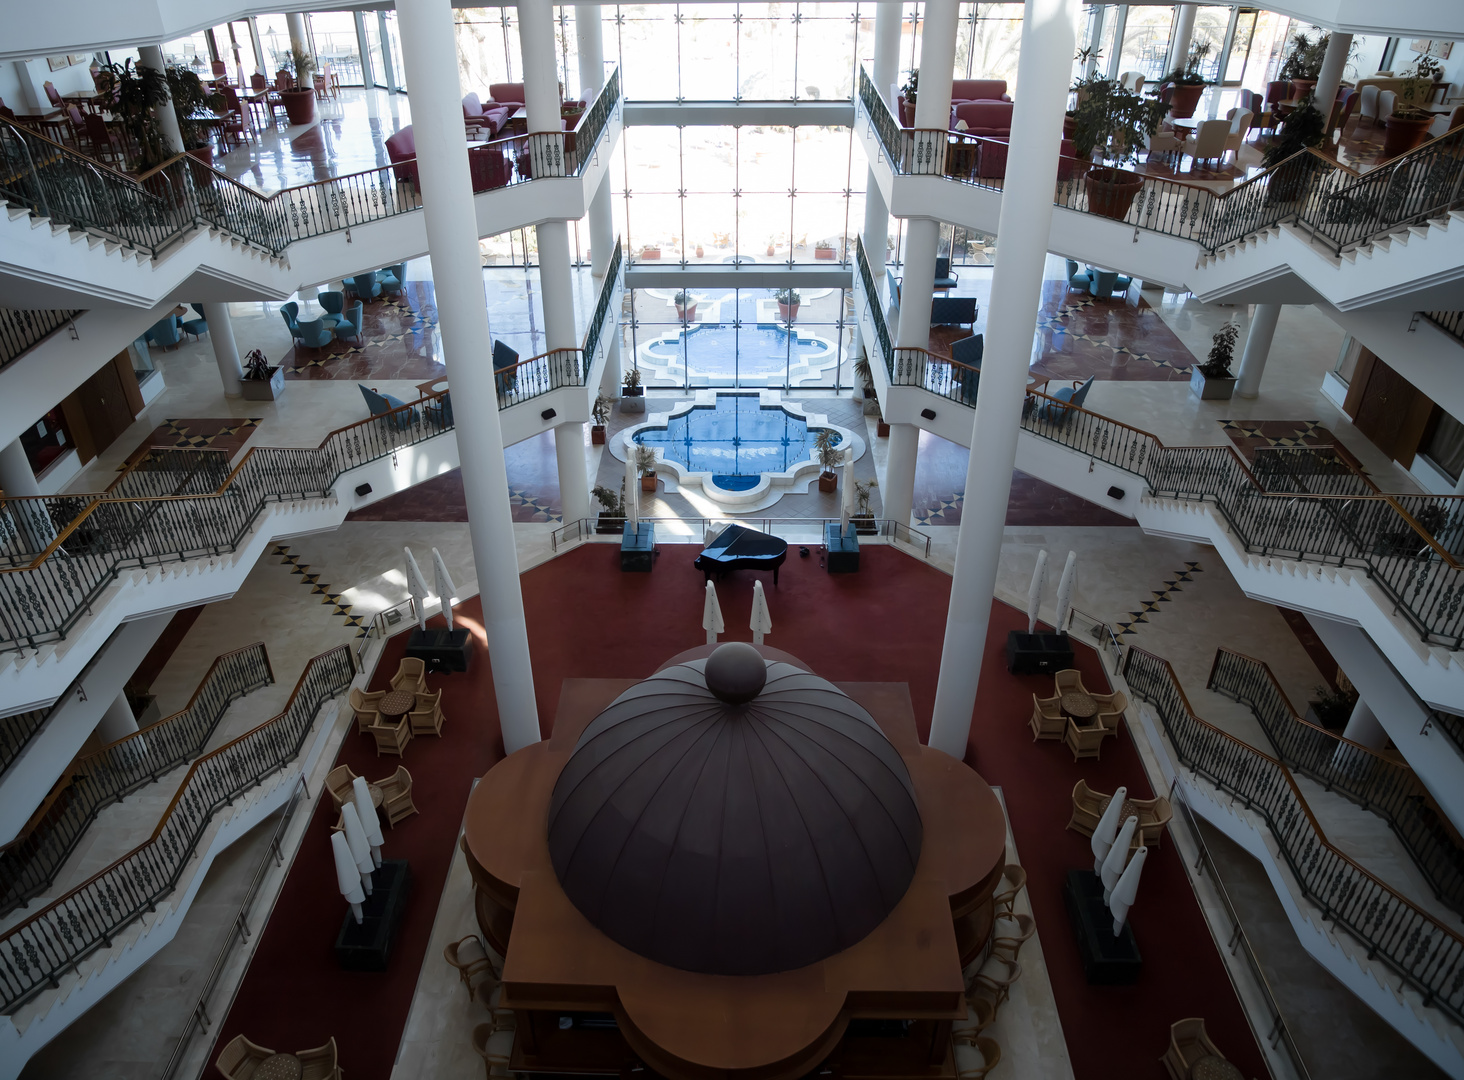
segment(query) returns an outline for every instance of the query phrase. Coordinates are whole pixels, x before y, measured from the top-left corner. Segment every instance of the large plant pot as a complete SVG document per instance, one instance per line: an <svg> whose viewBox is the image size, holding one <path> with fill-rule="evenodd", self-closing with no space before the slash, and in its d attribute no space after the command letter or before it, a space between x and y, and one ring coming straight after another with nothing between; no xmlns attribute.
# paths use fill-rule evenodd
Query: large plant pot
<svg viewBox="0 0 1464 1080"><path fill-rule="evenodd" d="M315 94L313 89L294 89L281 91L281 98L291 125L303 125L311 123L315 116Z"/></svg>
<svg viewBox="0 0 1464 1080"><path fill-rule="evenodd" d="M1095 167L1088 172L1084 179L1090 212L1118 220L1125 219L1135 197L1143 186L1143 178L1137 175L1106 167Z"/></svg>
<svg viewBox="0 0 1464 1080"><path fill-rule="evenodd" d="M276 400L282 395L284 387L284 376L282 367L271 365L269 380L240 379L241 394L245 400L260 401Z"/></svg>
<svg viewBox="0 0 1464 1080"><path fill-rule="evenodd" d="M837 474L833 472L821 472L818 477L818 488L820 492L827 493L831 493L835 491L837 487Z"/></svg>
<svg viewBox="0 0 1464 1080"><path fill-rule="evenodd" d="M1412 118L1393 115L1387 119L1384 143L1384 156L1390 159L1414 148L1422 142L1431 121L1430 118Z"/></svg>
<svg viewBox="0 0 1464 1080"><path fill-rule="evenodd" d="M604 425L596 424L591 426L591 437L592 445L604 445L606 441L606 429Z"/></svg>
<svg viewBox="0 0 1464 1080"><path fill-rule="evenodd" d="M1191 391L1203 400L1227 400L1232 398L1236 381L1235 377L1221 378L1207 378L1197 365L1192 370L1190 385Z"/></svg>
<svg viewBox="0 0 1464 1080"><path fill-rule="evenodd" d="M657 489L657 474L654 470L643 474L640 478L640 483L641 491L654 494Z"/></svg>
<svg viewBox="0 0 1464 1080"><path fill-rule="evenodd" d="M1291 97L1298 101L1313 93L1317 84L1318 79L1290 79L1291 89Z"/></svg>
<svg viewBox="0 0 1464 1080"><path fill-rule="evenodd" d="M787 304L778 302L779 318L785 322L792 322L797 316L800 305L799 303Z"/></svg>
<svg viewBox="0 0 1464 1080"><path fill-rule="evenodd" d="M1196 85L1177 84L1172 87L1170 102L1171 110L1169 114L1169 118L1188 118L1192 117L1206 87L1202 84Z"/></svg>
<svg viewBox="0 0 1464 1080"><path fill-rule="evenodd" d="M211 144L204 145L187 151L188 155L211 167L213 160L213 148Z"/></svg>
<svg viewBox="0 0 1464 1080"><path fill-rule="evenodd" d="M693 303L688 305L678 305L676 309L680 320L689 323L695 321L697 308L697 304Z"/></svg>
<svg viewBox="0 0 1464 1080"><path fill-rule="evenodd" d="M637 386L635 387L623 387L620 403L620 410L622 414L645 414L646 406L644 394L644 387Z"/></svg>

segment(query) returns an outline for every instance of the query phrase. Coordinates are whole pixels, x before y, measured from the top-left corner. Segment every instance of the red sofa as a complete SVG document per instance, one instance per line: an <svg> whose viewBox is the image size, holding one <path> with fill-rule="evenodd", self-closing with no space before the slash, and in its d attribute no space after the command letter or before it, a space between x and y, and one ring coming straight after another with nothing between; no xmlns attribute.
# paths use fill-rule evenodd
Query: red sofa
<svg viewBox="0 0 1464 1080"><path fill-rule="evenodd" d="M521 81L517 83L504 83L490 84L489 89L490 97L494 103L508 107L509 111L523 106L525 99L524 85Z"/></svg>
<svg viewBox="0 0 1464 1080"><path fill-rule="evenodd" d="M968 80L956 79L952 85L952 103L956 104L966 101L996 100L1011 102L1011 98L1007 93L1007 82L1002 79L972 79Z"/></svg>
<svg viewBox="0 0 1464 1080"><path fill-rule="evenodd" d="M465 126L481 129L487 128L489 138L496 136L502 129L511 110L508 107L490 102L488 107L484 107L476 93L468 93L462 100L462 104Z"/></svg>
<svg viewBox="0 0 1464 1080"><path fill-rule="evenodd" d="M415 157L415 143L412 125L408 125L389 137L384 143L392 164L395 179L399 182L409 182L415 187L419 187L417 165Z"/></svg>
<svg viewBox="0 0 1464 1080"><path fill-rule="evenodd" d="M966 134L975 136L1006 137L1010 135L1014 104L1008 101L990 100L962 102L954 108L951 124L953 130L958 120L966 123Z"/></svg>
<svg viewBox="0 0 1464 1080"><path fill-rule="evenodd" d="M509 160L500 146L488 146L470 149L468 155L473 191L479 192L507 185L510 179L511 171Z"/></svg>

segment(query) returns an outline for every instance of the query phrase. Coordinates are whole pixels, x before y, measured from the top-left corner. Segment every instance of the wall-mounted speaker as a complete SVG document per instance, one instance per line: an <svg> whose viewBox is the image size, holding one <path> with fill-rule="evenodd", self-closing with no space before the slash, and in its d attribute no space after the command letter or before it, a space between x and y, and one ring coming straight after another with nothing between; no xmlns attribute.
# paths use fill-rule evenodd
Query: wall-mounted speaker
<svg viewBox="0 0 1464 1080"><path fill-rule="evenodd" d="M928 420L934 420L936 417L936 413L933 409L927 408L922 410L921 417Z"/></svg>
<svg viewBox="0 0 1464 1080"><path fill-rule="evenodd" d="M1125 490L1116 486L1111 486L1107 492L1108 496L1116 500L1122 500L1126 494Z"/></svg>
<svg viewBox="0 0 1464 1080"><path fill-rule="evenodd" d="M541 412L541 418L546 421L553 419L557 415L556 410L552 408L548 408Z"/></svg>
<svg viewBox="0 0 1464 1080"><path fill-rule="evenodd" d="M359 497L364 497L372 492L372 486L368 483L362 483L355 488L355 494Z"/></svg>

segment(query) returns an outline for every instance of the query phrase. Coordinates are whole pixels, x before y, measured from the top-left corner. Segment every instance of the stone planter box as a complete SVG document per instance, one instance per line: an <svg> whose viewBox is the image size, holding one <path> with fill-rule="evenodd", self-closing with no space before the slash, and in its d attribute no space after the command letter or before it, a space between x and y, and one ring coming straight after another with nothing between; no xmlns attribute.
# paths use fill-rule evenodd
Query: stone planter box
<svg viewBox="0 0 1464 1080"><path fill-rule="evenodd" d="M284 387L283 368L273 365L270 369L270 379L264 380L240 379L240 385L243 398L252 401L267 401L276 400L282 395Z"/></svg>
<svg viewBox="0 0 1464 1080"><path fill-rule="evenodd" d="M644 387L623 387L620 403L620 410L622 414L644 414L646 410Z"/></svg>
<svg viewBox="0 0 1464 1080"><path fill-rule="evenodd" d="M1207 379L1197 365L1192 371L1190 385L1191 391L1203 400L1217 399L1226 400L1232 398L1236 381L1234 377L1218 379Z"/></svg>

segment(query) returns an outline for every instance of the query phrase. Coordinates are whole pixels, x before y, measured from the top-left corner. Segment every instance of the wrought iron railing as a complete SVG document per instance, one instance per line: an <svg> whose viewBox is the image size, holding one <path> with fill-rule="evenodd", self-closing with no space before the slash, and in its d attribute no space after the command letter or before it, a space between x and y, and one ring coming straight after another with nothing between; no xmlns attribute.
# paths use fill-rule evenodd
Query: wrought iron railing
<svg viewBox="0 0 1464 1080"><path fill-rule="evenodd" d="M26 310L0 307L0 367L7 365L54 332L67 324L80 314L80 310Z"/></svg>
<svg viewBox="0 0 1464 1080"><path fill-rule="evenodd" d="M155 256L200 226L222 230L278 257L294 241L327 234L421 208L414 158L265 195L188 155L180 155L137 177L115 170L19 125L0 119L0 199L26 207L60 225L84 231ZM468 156L475 190L482 191L538 178L582 175L619 104L620 82L617 68L573 131L511 136L474 148Z"/></svg>
<svg viewBox="0 0 1464 1080"><path fill-rule="evenodd" d="M0 1012L11 1013L47 987L58 987L60 978L93 952L110 946L115 935L147 913L176 888L212 820L220 810L276 772L289 766L303 751L321 705L347 688L355 672L351 648L344 644L310 660L281 714L198 760L192 765L149 840L0 936Z"/></svg>
<svg viewBox="0 0 1464 1080"><path fill-rule="evenodd" d="M1430 322L1459 340L1464 341L1464 311L1428 311L1419 313Z"/></svg>
<svg viewBox="0 0 1464 1080"><path fill-rule="evenodd" d="M1132 226L1196 242L1209 253L1268 228L1294 221L1336 254L1437 217L1464 201L1464 128L1458 128L1361 176L1312 150L1304 150L1220 194L1202 186L1106 166L1065 155L1060 157L1054 204L1068 209L1110 217ZM1003 190L1009 144L1001 140L944 130L904 128L898 123L861 64L857 101L893 170L902 175L942 177L997 191Z"/></svg>
<svg viewBox="0 0 1464 1080"><path fill-rule="evenodd" d="M1207 687L1249 706L1287 767L1341 793L1386 820L1440 900L1464 914L1464 853L1453 839L1412 769L1300 718L1266 663L1222 647L1216 653Z"/></svg>
<svg viewBox="0 0 1464 1080"><path fill-rule="evenodd" d="M585 335L583 347L583 376L588 376L602 342L609 340L608 336L618 330L618 323L614 323L611 308L622 280L621 274L624 265L622 240L617 237L596 304Z"/></svg>
<svg viewBox="0 0 1464 1080"><path fill-rule="evenodd" d="M1239 800L1266 822L1280 852L1303 893L1321 909L1322 917L1345 929L1367 950L1368 958L1379 958L1422 995L1424 1005L1438 1008L1456 1022L1464 1022L1464 938L1400 895L1329 844L1285 764L1249 746L1196 716L1167 660L1132 646L1125 661L1124 678L1135 695L1152 705L1181 764Z"/></svg>
<svg viewBox="0 0 1464 1080"><path fill-rule="evenodd" d="M273 681L273 672L262 641L216 657L184 709L81 758L74 763L18 838L0 849L0 916L45 891L101 810L200 754L230 705L244 695Z"/></svg>

